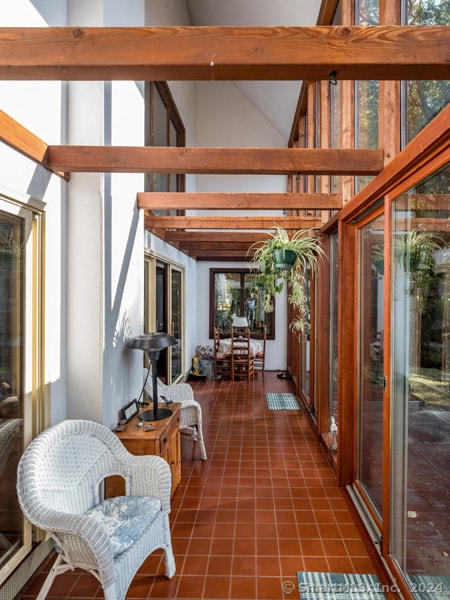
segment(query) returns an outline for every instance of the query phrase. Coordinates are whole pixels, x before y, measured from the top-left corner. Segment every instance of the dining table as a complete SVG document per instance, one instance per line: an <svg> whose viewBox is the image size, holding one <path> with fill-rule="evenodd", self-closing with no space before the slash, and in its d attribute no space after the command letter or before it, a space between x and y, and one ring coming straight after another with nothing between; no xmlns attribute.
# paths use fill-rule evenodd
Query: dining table
<svg viewBox="0 0 450 600"><path fill-rule="evenodd" d="M232 339L230 338L220 339L219 348L219 352L224 355L231 354L232 348ZM250 346L251 356L263 352L263 346L259 340L250 339ZM234 339L234 344L235 348L239 344L239 340ZM243 343L246 343L246 339L242 338Z"/></svg>

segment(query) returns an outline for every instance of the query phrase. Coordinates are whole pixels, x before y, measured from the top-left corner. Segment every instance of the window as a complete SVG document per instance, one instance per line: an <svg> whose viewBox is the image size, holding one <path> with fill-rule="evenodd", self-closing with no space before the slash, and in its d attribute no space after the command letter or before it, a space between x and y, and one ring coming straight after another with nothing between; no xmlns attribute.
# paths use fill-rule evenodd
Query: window
<svg viewBox="0 0 450 600"><path fill-rule="evenodd" d="M449 580L439 575L448 572L448 560L446 550L450 542L450 529L448 515L448 495L450 472L448 453L450 433L448 417L450 409L449 383L450 379L450 232L448 226L450 211L449 189L450 164L398 197L393 204L392 263L392 367L391 431L393 435L391 485L391 551L397 564L411 581L439 581L442 586L431 589L428 598L439 598L449 594Z"/></svg>
<svg viewBox="0 0 450 600"><path fill-rule="evenodd" d="M147 120L146 125L146 138L145 142L147 146L185 147L185 129L168 86L166 82L147 82L146 91ZM183 192L185 188L185 174L171 174L151 173L146 175L145 187L146 191L155 192ZM158 210L153 213L160 215L171 215L182 214L183 211L169 210L170 211Z"/></svg>
<svg viewBox="0 0 450 600"><path fill-rule="evenodd" d="M245 316L248 320L252 337L257 338L261 333L258 326L263 322L267 325L267 339L275 339L274 312L265 313L263 309L265 292L263 288L256 286L257 275L246 269L235 269L226 271L215 269L210 269L210 328L209 337L213 338L213 326L218 326L222 333L230 333L233 316Z"/></svg>
<svg viewBox="0 0 450 600"><path fill-rule="evenodd" d="M402 86L402 106L401 110L402 124L402 147L406 146L450 101L450 81L403 81ZM434 2L427 0L403 0L402 7L403 11L402 24L415 26L450 25L449 0Z"/></svg>
<svg viewBox="0 0 450 600"><path fill-rule="evenodd" d="M31 529L31 525L25 519L19 507L15 491L17 466L24 447L29 443L32 433L42 431L45 421L44 404L43 305L44 300L42 262L43 240L43 215L20 201L0 196L0 422L0 587L30 551L33 543L39 539Z"/></svg>

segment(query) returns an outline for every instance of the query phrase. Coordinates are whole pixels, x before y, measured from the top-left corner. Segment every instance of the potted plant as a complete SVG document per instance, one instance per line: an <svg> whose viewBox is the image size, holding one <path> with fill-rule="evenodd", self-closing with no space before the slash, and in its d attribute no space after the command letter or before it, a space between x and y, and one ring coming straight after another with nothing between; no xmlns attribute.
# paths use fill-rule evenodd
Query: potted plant
<svg viewBox="0 0 450 600"><path fill-rule="evenodd" d="M275 231L271 233L268 239L256 242L250 246L248 253L253 255L249 267L258 273L257 286L265 289L264 312L271 312L274 308L273 300L276 293L281 293L286 282L288 289L288 300L296 310L296 317L290 324L291 329L299 333L307 333L309 326L309 297L306 285L306 271L308 267L312 272L316 272L319 264L319 260L324 254L318 238L311 230L297 230L290 236L286 230L275 224Z"/></svg>

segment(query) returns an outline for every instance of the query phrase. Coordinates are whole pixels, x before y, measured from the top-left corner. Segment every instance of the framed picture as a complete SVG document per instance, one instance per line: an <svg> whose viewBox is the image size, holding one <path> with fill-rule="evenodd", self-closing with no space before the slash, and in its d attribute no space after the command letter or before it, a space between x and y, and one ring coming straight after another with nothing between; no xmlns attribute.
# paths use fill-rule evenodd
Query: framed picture
<svg viewBox="0 0 450 600"><path fill-rule="evenodd" d="M139 413L139 408L137 402L137 400L133 400L121 410L122 415L122 419L126 421L127 422L130 420Z"/></svg>

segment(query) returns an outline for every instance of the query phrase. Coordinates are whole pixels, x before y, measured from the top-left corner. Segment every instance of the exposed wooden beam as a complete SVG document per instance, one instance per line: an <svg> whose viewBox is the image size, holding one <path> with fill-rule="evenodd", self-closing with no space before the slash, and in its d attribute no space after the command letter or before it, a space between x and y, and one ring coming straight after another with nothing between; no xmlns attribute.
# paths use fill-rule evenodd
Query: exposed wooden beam
<svg viewBox="0 0 450 600"><path fill-rule="evenodd" d="M203 250L218 250L223 249L241 251L245 254L251 244L244 241L224 242L217 243L219 242L214 241L214 233L213 231L210 237L210 241L202 241L198 242L188 241L183 241L175 242L180 250L190 249Z"/></svg>
<svg viewBox="0 0 450 600"><path fill-rule="evenodd" d="M376 175L383 169L383 150L335 149L261 148L160 147L74 146L49 146L47 156L48 169L72 172L171 173L176 174L256 174L289 175L298 173L317 175Z"/></svg>
<svg viewBox="0 0 450 600"><path fill-rule="evenodd" d="M278 210L282 208L287 210L304 209L321 210L319 209L330 210L342 208L342 196L338 194L311 194L289 193L194 193L160 192L142 192L137 194L137 206L142 209L155 210L167 210L171 209L182 210L213 210L217 209L224 210L230 209L235 210Z"/></svg>
<svg viewBox="0 0 450 600"><path fill-rule="evenodd" d="M415 145L409 144L388 163L379 176L371 180L360 192L344 205L339 216L344 222L354 218L366 211L371 201L385 195L405 181L412 169L418 171L427 162L442 152L442 147L450 148L450 105L447 105L418 135L418 143L421 151L417 152ZM364 202L360 202L362 195Z"/></svg>
<svg viewBox="0 0 450 600"><path fill-rule="evenodd" d="M147 212L144 218L146 228L150 230L155 228L170 229L228 229L232 230L241 229L254 229L269 230L274 228L275 224L279 224L288 230L307 229L317 229L321 227L322 223L321 219L314 217L252 217L246 216L238 217L224 216L220 217L202 216L154 216Z"/></svg>
<svg viewBox="0 0 450 600"><path fill-rule="evenodd" d="M42 140L6 113L0 110L0 140L9 146L34 162L45 166L45 162L48 145ZM68 180L70 175L64 173L56 172L56 174Z"/></svg>
<svg viewBox="0 0 450 600"><path fill-rule="evenodd" d="M178 242L186 242L195 243L213 240L219 245L232 244L236 242L245 242L249 245L255 242L267 239L272 236L269 232L237 231L200 231L168 230L165 234L165 239L171 243Z"/></svg>
<svg viewBox="0 0 450 600"><path fill-rule="evenodd" d="M289 80L327 80L331 71L336 71L336 79L363 80L388 80L449 79L449 27L383 26L374 27L352 26L278 27L138 27L66 27L0 28L0 78L4 80Z"/></svg>
<svg viewBox="0 0 450 600"><path fill-rule="evenodd" d="M227 259L237 261L243 261L250 262L251 257L247 256L245 251L233 250L226 249L206 250L197 250L193 247L189 252L189 256L196 258L200 258L204 260L209 260L214 261L218 258Z"/></svg>

